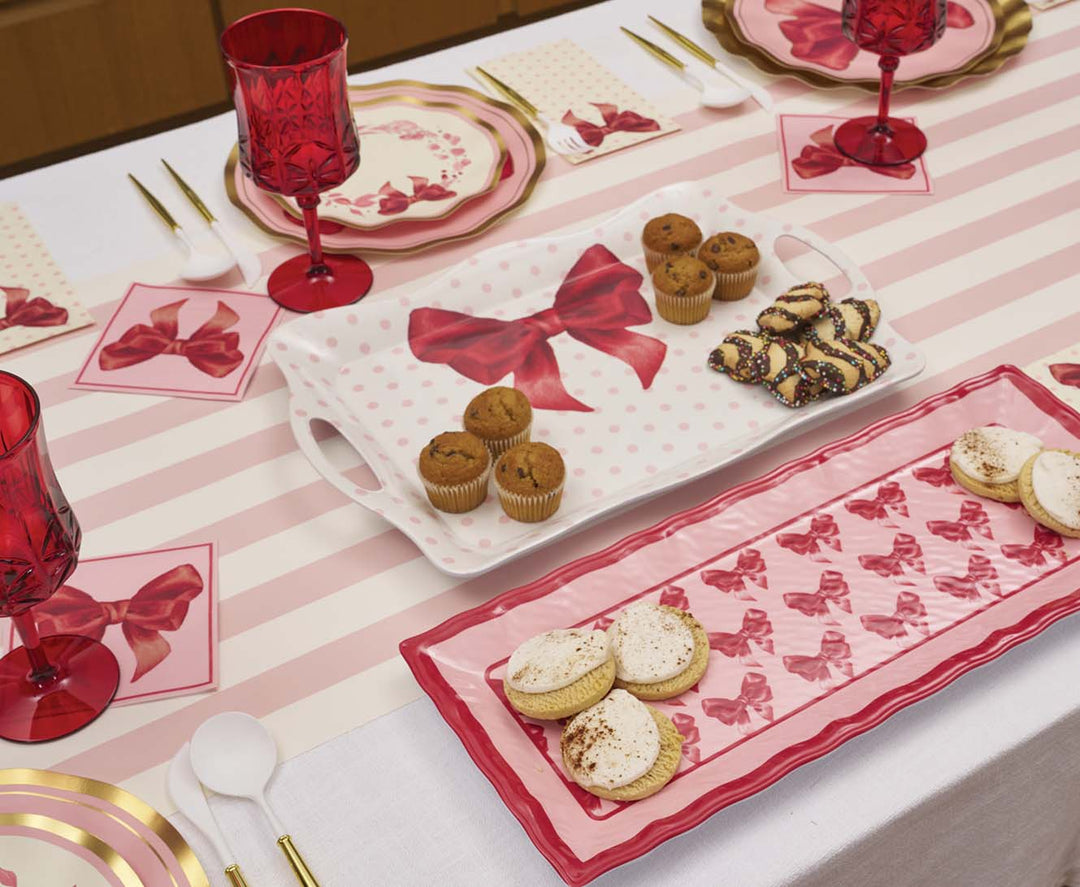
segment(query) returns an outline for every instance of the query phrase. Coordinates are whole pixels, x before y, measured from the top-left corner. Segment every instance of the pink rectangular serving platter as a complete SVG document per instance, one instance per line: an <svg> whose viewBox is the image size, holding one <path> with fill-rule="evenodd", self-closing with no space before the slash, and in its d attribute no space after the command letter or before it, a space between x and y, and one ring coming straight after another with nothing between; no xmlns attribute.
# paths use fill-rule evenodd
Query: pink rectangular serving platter
<svg viewBox="0 0 1080 887"><path fill-rule="evenodd" d="M1014 367L1004 365L731 490L403 642L400 650L416 677L535 844L568 884L582 884L700 823L713 813L758 791L1030 637L1080 607L1080 542L1039 528L1021 508L974 497L955 484L947 467L948 448L958 435L972 426L998 423L1035 433L1049 447L1080 449L1080 415ZM698 686L677 699L654 704L671 717L686 740L680 771L660 793L635 804L600 801L566 780L559 758L560 725L528 722L509 708L501 691L502 670L512 649L532 635L555 627L604 626L614 613L641 598L692 610L711 636L710 668Z"/></svg>

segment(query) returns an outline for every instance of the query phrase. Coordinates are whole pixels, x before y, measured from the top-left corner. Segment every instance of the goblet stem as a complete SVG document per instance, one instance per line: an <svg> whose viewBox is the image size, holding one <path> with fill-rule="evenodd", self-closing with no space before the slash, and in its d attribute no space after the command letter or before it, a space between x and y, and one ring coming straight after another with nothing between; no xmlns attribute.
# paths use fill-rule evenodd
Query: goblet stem
<svg viewBox="0 0 1080 887"><path fill-rule="evenodd" d="M16 616L12 617L14 625L27 655L31 668L29 679L40 686L52 681L57 675L58 669L49 663L41 647L41 639L34 619L29 609Z"/></svg>
<svg viewBox="0 0 1080 887"><path fill-rule="evenodd" d="M888 120L891 91L895 73L900 60L898 56L884 55L879 58L879 66L882 72L880 85L877 124L878 129L882 131L888 131Z"/></svg>
<svg viewBox="0 0 1080 887"><path fill-rule="evenodd" d="M297 201L302 210L308 242L311 265L307 273L309 277L314 276L328 275L333 272L324 262L318 225L317 206L320 201L317 194L298 196Z"/></svg>

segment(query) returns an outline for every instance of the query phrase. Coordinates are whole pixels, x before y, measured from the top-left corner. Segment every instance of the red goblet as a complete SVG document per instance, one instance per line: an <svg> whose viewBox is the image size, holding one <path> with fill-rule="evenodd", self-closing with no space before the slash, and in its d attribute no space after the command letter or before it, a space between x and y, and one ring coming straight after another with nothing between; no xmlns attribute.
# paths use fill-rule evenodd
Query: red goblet
<svg viewBox="0 0 1080 887"><path fill-rule="evenodd" d="M91 723L113 701L119 682L119 665L111 651L96 640L71 634L40 638L30 608L48 599L59 588L76 566L81 535L79 525L54 475L41 422L40 402L32 388L17 376L0 371L0 616L11 617L23 644L0 659L0 738L23 742L47 741L67 735Z"/></svg>
<svg viewBox="0 0 1080 887"><path fill-rule="evenodd" d="M914 124L889 116L890 92L900 57L927 49L941 37L946 27L947 0L844 0L842 15L843 34L860 48L880 55L879 63L882 73L877 116L866 116L847 121L836 130L833 141L840 152L861 163L880 166L893 166L911 162L923 154L927 144L926 136Z"/></svg>
<svg viewBox="0 0 1080 887"><path fill-rule="evenodd" d="M279 304L294 311L307 312L351 304L364 296L372 284L372 271L365 261L350 255L323 255L316 209L321 192L341 185L359 166L359 144L348 96L346 58L347 34L342 22L324 13L303 9L279 9L255 13L235 21L222 34L221 47L231 72L233 98L238 120L240 162L259 188L295 198L303 212L310 254L289 259L270 273L268 295Z"/></svg>

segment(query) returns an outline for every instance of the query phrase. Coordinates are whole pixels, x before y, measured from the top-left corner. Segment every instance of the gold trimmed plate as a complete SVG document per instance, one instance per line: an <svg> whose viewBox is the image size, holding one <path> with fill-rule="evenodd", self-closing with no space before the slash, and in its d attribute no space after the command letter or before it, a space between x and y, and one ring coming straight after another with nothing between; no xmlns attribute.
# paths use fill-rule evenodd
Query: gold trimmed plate
<svg viewBox="0 0 1080 887"><path fill-rule="evenodd" d="M149 805L119 787L93 780L54 772L29 769L0 769L0 849L8 842L10 853L0 852L0 866L9 867L14 856L22 860L23 871L12 869L20 883L35 884L34 871L26 871L24 866L31 858L37 863L47 852L79 858L72 866L96 869L99 877L93 882L123 887L209 887L209 880L194 854L177 830ZM41 848L37 855L22 852L29 841Z"/></svg>
<svg viewBox="0 0 1080 887"><path fill-rule="evenodd" d="M738 19L739 4L748 0L702 0L702 21L728 53L745 57L761 70L769 74L793 76L811 85L828 88L851 86L871 92L878 92L879 82L877 77L859 78L838 76L819 65L780 58L776 53L746 34ZM1031 27L1031 12L1025 0L976 0L985 7L994 24L993 33L984 47L955 68L929 73L910 79L897 79L895 89L902 89L915 86L926 88L944 88L968 77L985 75L996 71L1010 58L1018 54L1026 44ZM782 5L800 8L811 5L823 8L818 0L794 0ZM796 13L786 11L777 14L777 35L782 21L797 21ZM899 72L903 74L904 66L902 61Z"/></svg>

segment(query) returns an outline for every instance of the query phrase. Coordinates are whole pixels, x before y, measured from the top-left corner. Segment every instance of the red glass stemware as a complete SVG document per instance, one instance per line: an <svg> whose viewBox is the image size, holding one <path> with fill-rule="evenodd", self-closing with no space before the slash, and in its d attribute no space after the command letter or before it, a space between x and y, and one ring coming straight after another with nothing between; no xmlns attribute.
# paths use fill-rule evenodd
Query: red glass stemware
<svg viewBox="0 0 1080 887"><path fill-rule="evenodd" d="M895 73L901 57L927 49L940 39L946 27L947 0L844 0L842 12L842 32L860 48L880 55L881 83L877 115L857 118L844 123L835 131L834 140L838 151L855 160L870 165L893 166L911 162L921 156L927 145L926 136L913 124L889 115L890 95Z"/></svg>
<svg viewBox="0 0 1080 887"><path fill-rule="evenodd" d="M221 47L231 73L233 98L238 120L240 163L259 188L295 198L302 209L310 254L289 259L273 271L268 282L268 294L279 304L294 311L307 312L354 303L366 294L372 283L372 271L365 261L350 255L323 255L317 213L320 192L339 186L359 167L359 144L348 96L346 58L347 36L343 23L327 14L307 9L278 9L255 13L235 21L222 34Z"/></svg>
<svg viewBox="0 0 1080 887"><path fill-rule="evenodd" d="M111 650L93 639L74 635L39 636L30 608L50 598L76 567L81 536L79 525L58 483L49 458L37 395L22 378L0 371L0 615L12 618L23 645L0 659L0 738L26 743L60 738L85 726L101 714L114 697L119 683L119 666Z"/></svg>

